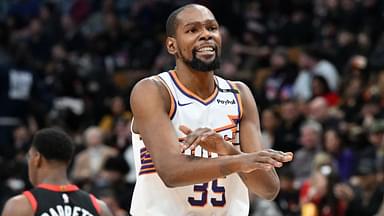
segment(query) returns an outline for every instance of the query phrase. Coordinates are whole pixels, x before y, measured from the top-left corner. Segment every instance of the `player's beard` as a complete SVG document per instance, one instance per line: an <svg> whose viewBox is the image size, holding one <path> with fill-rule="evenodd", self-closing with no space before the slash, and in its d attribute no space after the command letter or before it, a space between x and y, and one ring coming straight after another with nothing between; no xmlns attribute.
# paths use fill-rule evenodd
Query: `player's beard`
<svg viewBox="0 0 384 216"><path fill-rule="evenodd" d="M180 51L180 55L185 64L186 64L193 69L199 71L205 72L209 72L220 68L220 59L218 55L217 48L215 51L215 55L214 59L210 62L205 62L196 57L196 52L197 52L194 48L192 51L192 58L193 59L189 60L182 55Z"/></svg>

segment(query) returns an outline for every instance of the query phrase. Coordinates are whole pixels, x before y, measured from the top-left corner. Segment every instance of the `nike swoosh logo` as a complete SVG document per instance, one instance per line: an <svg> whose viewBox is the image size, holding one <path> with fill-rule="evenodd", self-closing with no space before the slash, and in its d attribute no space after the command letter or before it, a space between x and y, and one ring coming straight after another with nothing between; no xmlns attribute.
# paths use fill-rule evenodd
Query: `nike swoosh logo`
<svg viewBox="0 0 384 216"><path fill-rule="evenodd" d="M186 103L180 103L180 101L178 101L178 105L181 106L185 106L191 104L192 104L192 102Z"/></svg>

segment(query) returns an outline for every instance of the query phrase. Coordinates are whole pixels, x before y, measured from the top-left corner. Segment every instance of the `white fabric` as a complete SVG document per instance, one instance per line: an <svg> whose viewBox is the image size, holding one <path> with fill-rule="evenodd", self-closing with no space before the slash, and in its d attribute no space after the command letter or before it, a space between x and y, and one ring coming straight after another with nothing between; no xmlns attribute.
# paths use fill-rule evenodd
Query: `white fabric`
<svg viewBox="0 0 384 216"><path fill-rule="evenodd" d="M139 135L133 132L133 149L136 168L137 180L133 196L131 210L131 214L135 216L148 215L176 215L180 216L187 215L248 215L249 205L248 191L238 174L233 174L208 183L207 188L207 200L204 206L195 206L190 203L189 199L201 200L204 196L202 192L194 192L194 185L172 188L167 188L156 172L139 175L142 165L141 157L145 151L145 146ZM159 75L169 88L174 98L177 108L172 120L176 132L179 137L185 136L177 128L182 124L194 129L201 127L218 128L228 128L218 133L231 138L238 139L238 133L239 127L238 122L234 123L235 117L239 118L239 105L238 100L233 92L224 91L224 92L219 91L216 97L212 98L211 103L205 104L198 99L188 96L179 89L172 78L170 72L164 72ZM195 151L195 157L209 157L217 157L216 153L211 154L199 147ZM217 85L222 89L230 89L231 87L226 81L216 76ZM225 193L217 192L220 187L225 187ZM223 196L225 196L225 202L224 206L217 206L223 204ZM233 143L238 143L238 140L233 140ZM191 154L190 151L185 154Z"/></svg>

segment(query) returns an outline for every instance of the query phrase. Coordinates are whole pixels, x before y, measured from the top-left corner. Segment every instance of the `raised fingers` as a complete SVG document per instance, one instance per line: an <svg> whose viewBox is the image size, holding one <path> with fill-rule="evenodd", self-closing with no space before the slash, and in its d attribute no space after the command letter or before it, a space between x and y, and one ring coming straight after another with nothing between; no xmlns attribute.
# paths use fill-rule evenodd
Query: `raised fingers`
<svg viewBox="0 0 384 216"><path fill-rule="evenodd" d="M263 151L268 151L266 152L270 153L270 157L271 157L276 160L280 162L288 162L292 160L293 158L293 153L291 152L287 152L277 151L272 149L268 149Z"/></svg>

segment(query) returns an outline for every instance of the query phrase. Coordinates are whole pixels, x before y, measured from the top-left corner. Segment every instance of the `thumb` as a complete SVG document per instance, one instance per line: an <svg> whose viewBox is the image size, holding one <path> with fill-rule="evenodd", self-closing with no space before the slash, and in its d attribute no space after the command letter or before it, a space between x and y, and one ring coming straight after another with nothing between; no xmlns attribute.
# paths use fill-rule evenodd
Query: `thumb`
<svg viewBox="0 0 384 216"><path fill-rule="evenodd" d="M191 132L192 134L192 130L186 126L184 125L180 125L179 128L179 130L185 134L186 135L190 134Z"/></svg>

